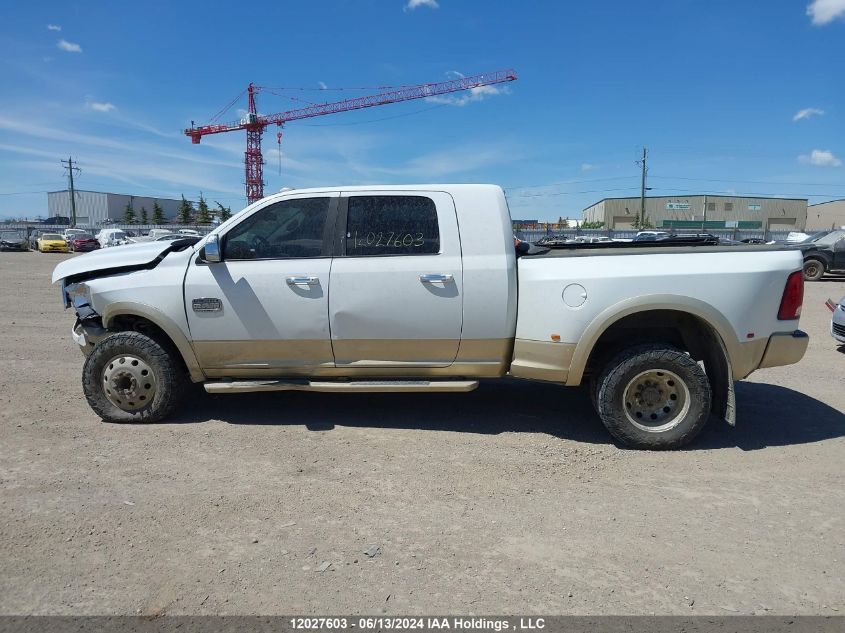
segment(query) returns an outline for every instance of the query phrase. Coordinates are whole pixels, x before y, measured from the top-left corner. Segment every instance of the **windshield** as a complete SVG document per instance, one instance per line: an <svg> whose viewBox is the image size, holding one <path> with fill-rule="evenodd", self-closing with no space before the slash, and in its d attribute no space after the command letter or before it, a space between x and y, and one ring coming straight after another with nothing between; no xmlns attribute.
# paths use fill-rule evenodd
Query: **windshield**
<svg viewBox="0 0 845 633"><path fill-rule="evenodd" d="M75 234L72 239L78 240L82 240L93 239L93 236L89 234L83 233L79 234Z"/></svg>
<svg viewBox="0 0 845 633"><path fill-rule="evenodd" d="M845 235L845 231L839 230L834 231L824 231L813 234L800 243L815 243L825 245L833 244L843 237Z"/></svg>
<svg viewBox="0 0 845 633"><path fill-rule="evenodd" d="M23 239L23 234L17 231L7 230L3 231L0 231L0 239Z"/></svg>
<svg viewBox="0 0 845 633"><path fill-rule="evenodd" d="M43 240L54 240L63 241L64 239L61 235L57 234L45 234L41 236Z"/></svg>

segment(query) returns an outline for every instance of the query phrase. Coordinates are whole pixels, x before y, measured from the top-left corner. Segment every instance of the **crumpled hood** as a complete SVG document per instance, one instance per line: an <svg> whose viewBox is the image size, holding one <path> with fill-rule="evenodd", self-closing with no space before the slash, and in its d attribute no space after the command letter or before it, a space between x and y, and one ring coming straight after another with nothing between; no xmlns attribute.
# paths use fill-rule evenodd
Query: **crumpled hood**
<svg viewBox="0 0 845 633"><path fill-rule="evenodd" d="M69 259L58 264L53 272L52 283L71 277L101 271L111 270L117 272L143 268L157 263L169 252L179 249L187 245L180 240L171 242L157 241L136 243L97 250Z"/></svg>

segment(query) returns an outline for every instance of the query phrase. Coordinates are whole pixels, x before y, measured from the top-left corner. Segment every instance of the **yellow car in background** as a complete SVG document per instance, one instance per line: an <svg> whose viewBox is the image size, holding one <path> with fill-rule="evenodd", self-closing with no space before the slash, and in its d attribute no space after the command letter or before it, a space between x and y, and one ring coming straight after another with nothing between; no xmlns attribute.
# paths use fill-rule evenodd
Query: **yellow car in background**
<svg viewBox="0 0 845 633"><path fill-rule="evenodd" d="M38 251L43 253L48 252L69 252L69 248L67 243L62 235L55 233L44 233L37 239L36 243Z"/></svg>

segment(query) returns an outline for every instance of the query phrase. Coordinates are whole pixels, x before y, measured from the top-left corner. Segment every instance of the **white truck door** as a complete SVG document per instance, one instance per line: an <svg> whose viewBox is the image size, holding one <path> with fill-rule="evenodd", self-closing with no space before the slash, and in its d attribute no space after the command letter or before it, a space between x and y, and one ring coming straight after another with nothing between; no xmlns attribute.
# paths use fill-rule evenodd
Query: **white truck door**
<svg viewBox="0 0 845 633"><path fill-rule="evenodd" d="M338 367L446 367L454 362L460 343L462 324L463 281L460 239L454 202L448 193L420 191L341 193L338 238L331 274L329 300L331 336L335 362Z"/></svg>
<svg viewBox="0 0 845 633"><path fill-rule="evenodd" d="M217 263L191 262L185 280L185 305L194 348L201 365L209 376L239 376L309 374L317 367L334 367L329 331L328 294L333 238L336 227L338 192L287 197L260 208L220 235L222 261Z"/></svg>

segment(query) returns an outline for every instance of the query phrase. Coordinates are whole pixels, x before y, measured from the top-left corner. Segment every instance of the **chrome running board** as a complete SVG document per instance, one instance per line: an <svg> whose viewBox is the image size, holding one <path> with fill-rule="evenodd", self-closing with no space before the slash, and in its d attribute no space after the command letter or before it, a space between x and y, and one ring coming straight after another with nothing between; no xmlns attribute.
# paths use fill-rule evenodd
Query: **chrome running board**
<svg viewBox="0 0 845 633"><path fill-rule="evenodd" d="M464 380L433 381L423 380L365 380L345 381L271 380L239 380L237 381L217 381L204 383L205 390L209 393L242 393L276 391L306 391L336 393L357 392L379 393L388 392L468 392L478 388L478 381Z"/></svg>

